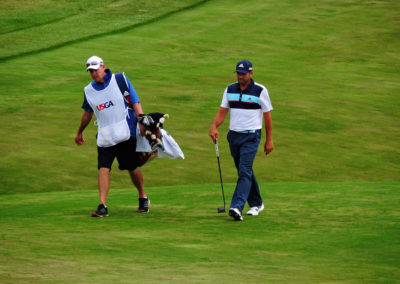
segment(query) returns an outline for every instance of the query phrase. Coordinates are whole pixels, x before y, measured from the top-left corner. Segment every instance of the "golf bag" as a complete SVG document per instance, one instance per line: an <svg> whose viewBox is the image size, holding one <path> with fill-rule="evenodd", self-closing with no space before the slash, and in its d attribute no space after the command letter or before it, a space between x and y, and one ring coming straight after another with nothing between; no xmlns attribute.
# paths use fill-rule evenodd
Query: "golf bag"
<svg viewBox="0 0 400 284"><path fill-rule="evenodd" d="M137 146L136 150L139 157L139 166L142 166L156 157L166 157L175 158L179 156L184 158L184 156L178 145L175 141L169 134L169 133L162 129L165 119L170 115L156 112L157 113L139 114L137 128L137 144L144 144L141 138L145 137L150 146L150 150L145 146ZM120 90L129 108L133 109L133 106L130 100L129 88L124 73L116 73L115 77ZM164 140L168 147L165 149L162 140L163 136L162 132L168 134Z"/></svg>

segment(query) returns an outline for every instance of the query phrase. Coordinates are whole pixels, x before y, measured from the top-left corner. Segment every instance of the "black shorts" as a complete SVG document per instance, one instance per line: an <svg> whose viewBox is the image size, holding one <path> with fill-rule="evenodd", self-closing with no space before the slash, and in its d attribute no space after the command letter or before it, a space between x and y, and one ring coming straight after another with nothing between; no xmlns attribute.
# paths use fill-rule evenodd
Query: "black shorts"
<svg viewBox="0 0 400 284"><path fill-rule="evenodd" d="M136 152L136 138L130 138L129 140L125 141L113 146L107 147L97 147L98 151L98 169L102 168L106 168L111 169L113 162L116 156L118 161L120 170L127 170L131 171L135 169L139 166L139 161L138 156Z"/></svg>

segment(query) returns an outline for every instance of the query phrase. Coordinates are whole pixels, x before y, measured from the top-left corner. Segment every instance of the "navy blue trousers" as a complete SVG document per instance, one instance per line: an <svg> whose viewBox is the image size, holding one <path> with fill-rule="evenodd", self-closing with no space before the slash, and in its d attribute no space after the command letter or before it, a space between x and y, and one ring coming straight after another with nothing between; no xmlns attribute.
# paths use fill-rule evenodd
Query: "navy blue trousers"
<svg viewBox="0 0 400 284"><path fill-rule="evenodd" d="M234 160L238 173L238 179L231 203L230 208L238 208L242 211L247 200L250 207L259 206L263 203L260 193L259 186L253 171L253 163L257 152L261 137L261 130L256 130L256 133L238 133L233 131L229 131L227 137L229 143L231 154Z"/></svg>

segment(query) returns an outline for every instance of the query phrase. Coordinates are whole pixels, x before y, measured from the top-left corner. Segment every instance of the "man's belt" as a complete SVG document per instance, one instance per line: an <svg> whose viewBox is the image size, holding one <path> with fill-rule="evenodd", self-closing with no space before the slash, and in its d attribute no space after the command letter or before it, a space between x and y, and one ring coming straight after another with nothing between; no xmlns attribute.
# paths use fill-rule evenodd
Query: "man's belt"
<svg viewBox="0 0 400 284"><path fill-rule="evenodd" d="M252 133L255 133L257 130L247 130L243 131L236 131L234 132L246 134Z"/></svg>

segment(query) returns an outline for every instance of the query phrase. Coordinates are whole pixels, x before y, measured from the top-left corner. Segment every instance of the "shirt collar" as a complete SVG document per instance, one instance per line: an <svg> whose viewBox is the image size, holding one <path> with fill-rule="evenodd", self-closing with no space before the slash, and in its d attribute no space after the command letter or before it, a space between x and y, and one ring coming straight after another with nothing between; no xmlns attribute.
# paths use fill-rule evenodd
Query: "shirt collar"
<svg viewBox="0 0 400 284"><path fill-rule="evenodd" d="M249 91L253 88L254 84L255 84L253 79L251 79L251 81L249 85L248 84L247 88L242 91L240 87L240 85L241 84L237 83L237 88L238 86L239 91L246 92L244 91Z"/></svg>
<svg viewBox="0 0 400 284"><path fill-rule="evenodd" d="M106 73L105 78L104 76L105 81L104 83L100 83L93 81L92 80L92 85L95 90L101 90L107 87L109 84L112 77L112 73L110 69L106 69L105 71Z"/></svg>
<svg viewBox="0 0 400 284"><path fill-rule="evenodd" d="M110 69L106 69L105 71L106 73L105 77L105 81L109 81L111 79L112 75L112 73Z"/></svg>

